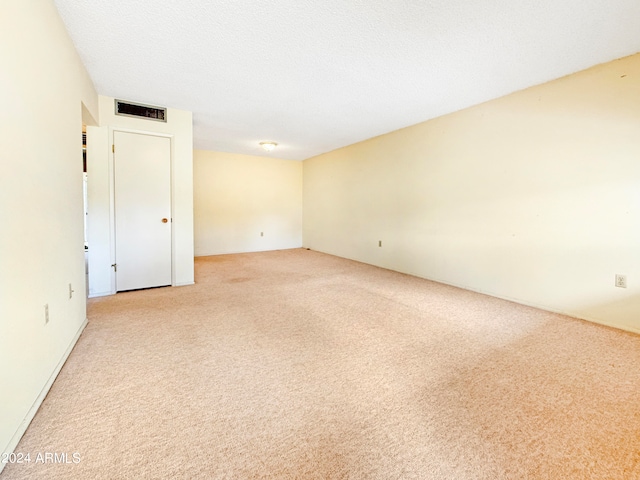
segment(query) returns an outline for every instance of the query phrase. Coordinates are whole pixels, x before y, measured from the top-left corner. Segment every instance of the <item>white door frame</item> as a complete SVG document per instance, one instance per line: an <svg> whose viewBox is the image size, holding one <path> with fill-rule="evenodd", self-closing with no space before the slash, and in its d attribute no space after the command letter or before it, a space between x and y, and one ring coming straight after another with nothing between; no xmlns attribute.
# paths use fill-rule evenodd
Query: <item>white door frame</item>
<svg viewBox="0 0 640 480"><path fill-rule="evenodd" d="M171 286L176 286L175 273L175 230L173 222L175 207L174 191L173 184L174 160L174 135L155 132L117 127L109 127L109 141L111 146L109 148L109 211L110 233L110 256L112 265L116 263L115 240L115 158L113 147L115 139L114 132L120 132L147 135L159 137L169 138L170 142L170 184L171 206ZM116 271L111 267L111 293L116 295Z"/></svg>

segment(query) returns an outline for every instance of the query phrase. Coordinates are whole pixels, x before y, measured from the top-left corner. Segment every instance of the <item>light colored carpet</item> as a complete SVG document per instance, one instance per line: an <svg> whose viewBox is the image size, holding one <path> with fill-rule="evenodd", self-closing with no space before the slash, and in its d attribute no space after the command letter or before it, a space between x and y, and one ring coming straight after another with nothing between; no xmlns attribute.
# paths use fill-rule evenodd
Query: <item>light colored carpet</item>
<svg viewBox="0 0 640 480"><path fill-rule="evenodd" d="M50 464L7 465L1 479L210 479L298 478L318 479L640 479L640 336L307 250L296 250L197 258L195 286L131 292L89 301L89 324L16 452L79 452L80 464Z"/></svg>

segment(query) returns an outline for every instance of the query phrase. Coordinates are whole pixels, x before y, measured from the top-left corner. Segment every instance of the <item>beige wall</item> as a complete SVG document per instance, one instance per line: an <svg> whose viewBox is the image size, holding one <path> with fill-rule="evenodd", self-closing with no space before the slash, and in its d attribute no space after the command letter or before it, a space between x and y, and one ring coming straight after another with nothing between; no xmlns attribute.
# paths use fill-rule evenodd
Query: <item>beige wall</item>
<svg viewBox="0 0 640 480"><path fill-rule="evenodd" d="M607 324L640 332L640 55L635 55L465 110L304 161L304 246L325 252ZM627 274L628 289L614 288L614 274Z"/></svg>
<svg viewBox="0 0 640 480"><path fill-rule="evenodd" d="M206 151L194 151L194 205L195 227L195 254L199 256L230 253L248 252L302 247L302 162L262 157Z"/></svg>
<svg viewBox="0 0 640 480"><path fill-rule="evenodd" d="M167 122L162 122L115 115L114 99L110 97L100 96L100 127L87 128L88 207L89 279L89 296L99 296L115 293L115 279L111 266L115 261L115 253L113 247L113 214L111 206L112 178L112 155L111 148L114 130L165 135L171 138L172 158L173 286L189 285L194 282L193 219L193 159L192 136L192 112L168 108L167 113ZM131 101L136 99L123 99Z"/></svg>
<svg viewBox="0 0 640 480"><path fill-rule="evenodd" d="M97 117L98 101L94 88L71 42L52 2L48 0L25 0L16 2L5 1L0 4L0 89L2 101L0 112L0 223L2 231L0 241L0 452L12 451L47 390L57 370L82 329L86 318L83 231L83 187L81 133L83 120L90 122ZM49 323L45 325L44 304L49 304ZM69 298L69 282L76 292Z"/></svg>

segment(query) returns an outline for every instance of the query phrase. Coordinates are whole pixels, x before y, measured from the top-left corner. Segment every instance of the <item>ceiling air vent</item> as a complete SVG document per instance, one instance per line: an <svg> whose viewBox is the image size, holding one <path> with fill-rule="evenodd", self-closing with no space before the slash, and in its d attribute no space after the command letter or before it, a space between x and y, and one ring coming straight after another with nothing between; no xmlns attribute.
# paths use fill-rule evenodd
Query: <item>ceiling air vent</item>
<svg viewBox="0 0 640 480"><path fill-rule="evenodd" d="M129 102L125 102L120 100L115 100L115 114L125 116L141 118L158 121L166 122L166 108L160 108L141 104L137 104Z"/></svg>

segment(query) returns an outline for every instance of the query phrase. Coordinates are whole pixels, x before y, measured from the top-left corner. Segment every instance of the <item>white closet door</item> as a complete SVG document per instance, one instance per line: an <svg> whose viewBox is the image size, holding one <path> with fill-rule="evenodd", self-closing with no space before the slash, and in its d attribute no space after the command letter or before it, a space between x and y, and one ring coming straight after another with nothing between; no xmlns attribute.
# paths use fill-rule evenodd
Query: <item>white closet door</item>
<svg viewBox="0 0 640 480"><path fill-rule="evenodd" d="M161 286L171 285L172 262L171 183L171 159L170 139L166 137L120 132L114 132L115 235L116 275L116 290L121 291Z"/></svg>

